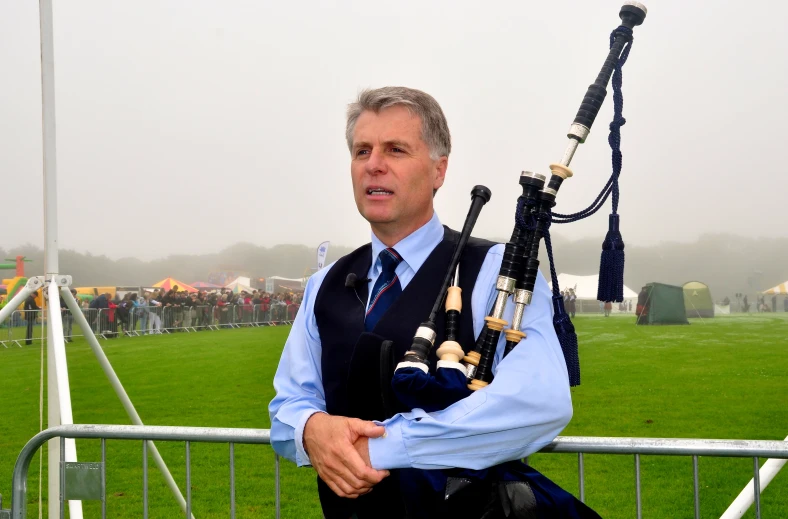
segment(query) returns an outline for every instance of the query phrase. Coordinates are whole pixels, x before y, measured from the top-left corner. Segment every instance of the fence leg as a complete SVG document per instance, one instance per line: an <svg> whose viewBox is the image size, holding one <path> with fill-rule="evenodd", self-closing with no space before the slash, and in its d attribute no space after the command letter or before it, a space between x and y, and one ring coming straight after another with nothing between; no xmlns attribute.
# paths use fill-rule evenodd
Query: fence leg
<svg viewBox="0 0 788 519"><path fill-rule="evenodd" d="M276 519L280 519L281 508L280 491L280 465L279 458L278 454L275 454L275 513Z"/></svg>
<svg viewBox="0 0 788 519"><path fill-rule="evenodd" d="M578 462L579 484L579 497L581 502L585 503L584 475L584 456L582 452L578 454Z"/></svg>
<svg viewBox="0 0 788 519"><path fill-rule="evenodd" d="M634 454L635 458L636 492L636 499L637 515L637 519L642 519L642 512L641 491L640 468L640 454Z"/></svg>
<svg viewBox="0 0 788 519"><path fill-rule="evenodd" d="M185 453L186 469L186 518L189 519L191 516L191 510L192 506L191 499L191 468L190 441L185 442L186 455Z"/></svg>
<svg viewBox="0 0 788 519"><path fill-rule="evenodd" d="M106 439L102 438L101 441L101 454L102 458L101 465L101 490L102 512L102 519L106 519Z"/></svg>
<svg viewBox="0 0 788 519"><path fill-rule="evenodd" d="M65 519L65 447L65 437L61 437L60 440L60 482L59 503L60 508L59 515L60 519Z"/></svg>
<svg viewBox="0 0 788 519"><path fill-rule="evenodd" d="M229 445L230 455L230 515L231 519L235 519L235 482L234 443L231 442Z"/></svg>
<svg viewBox="0 0 788 519"><path fill-rule="evenodd" d="M754 475L753 479L754 483L754 491L755 513L756 519L761 519L760 498L760 479L759 460L758 456L753 458L754 470Z"/></svg>
<svg viewBox="0 0 788 519"><path fill-rule="evenodd" d="M693 472L694 494L694 514L695 519L700 519L700 512L699 489L699 473L698 456L694 454L693 459Z"/></svg>
<svg viewBox="0 0 788 519"><path fill-rule="evenodd" d="M143 518L148 519L148 442L144 439L142 443L143 449Z"/></svg>

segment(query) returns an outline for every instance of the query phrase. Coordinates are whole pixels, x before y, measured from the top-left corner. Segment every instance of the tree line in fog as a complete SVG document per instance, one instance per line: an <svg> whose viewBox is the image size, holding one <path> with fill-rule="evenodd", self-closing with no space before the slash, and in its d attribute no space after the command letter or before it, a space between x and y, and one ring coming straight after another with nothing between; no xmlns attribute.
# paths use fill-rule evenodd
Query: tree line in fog
<svg viewBox="0 0 788 519"><path fill-rule="evenodd" d="M643 284L654 281L679 285L689 281L700 281L708 284L716 301L728 296L733 301L735 293L752 294L788 280L788 238L752 238L723 234L703 235L694 243L663 243L652 246L626 245L625 284L637 292ZM105 256L66 250L59 251L60 271L73 276L75 286L128 286L149 285L170 275L185 282L206 281L210 272L231 271L254 277L280 276L296 278L311 274L316 264L316 248L303 245L283 245L263 247L248 243L238 243L216 253L196 255L172 255L150 261L128 258L113 260ZM602 237L568 241L557 234L553 238L557 271L580 275L595 274L598 269ZM7 249L0 248L0 260L22 254L34 262L25 264L27 276L43 273L43 249L30 245ZM331 244L327 260L329 264L354 248ZM541 257L543 273L548 276L546 255L543 249ZM0 270L0 279L13 277L13 270Z"/></svg>

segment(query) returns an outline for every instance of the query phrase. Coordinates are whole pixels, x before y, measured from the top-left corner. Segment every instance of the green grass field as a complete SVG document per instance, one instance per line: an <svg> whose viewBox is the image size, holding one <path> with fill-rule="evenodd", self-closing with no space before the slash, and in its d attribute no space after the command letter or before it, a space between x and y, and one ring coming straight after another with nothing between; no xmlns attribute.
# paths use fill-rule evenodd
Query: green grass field
<svg viewBox="0 0 788 519"><path fill-rule="evenodd" d="M636 327L630 317L579 316L576 321L580 342L584 384L573 389L574 417L563 435L760 439L782 440L788 433L788 319L781 313L693 320L691 326ZM277 327L116 339L102 342L106 353L146 424L268 428L267 405L273 395L272 378L289 328ZM0 349L0 492L9 499L14 459L26 441L38 432L40 350L35 346L16 348ZM86 343L79 338L67 348L75 423L128 423L128 419ZM644 457L641 462L644 518L692 518L692 458ZM627 518L635 516L634 465L632 456L587 455L586 460L586 501L605 518ZM274 517L273 453L268 446L237 446L236 451L236 493L238 517ZM192 494L196 518L229 517L228 447L224 445L192 445ZM142 517L141 443L108 441L108 518ZM700 459L702 517L718 517L752 476L752 459ZM295 518L320 517L314 472L282 461L282 516ZM571 492L577 492L577 456L537 454L529 462ZM151 517L183 517L151 460L149 469ZM763 495L763 518L788 518L788 472L779 474ZM185 482L184 444L158 444L181 488ZM38 460L31 466L28 517L38 517ZM81 462L100 460L98 441L79 441L78 451ZM87 501L85 517L98 517L98 503Z"/></svg>

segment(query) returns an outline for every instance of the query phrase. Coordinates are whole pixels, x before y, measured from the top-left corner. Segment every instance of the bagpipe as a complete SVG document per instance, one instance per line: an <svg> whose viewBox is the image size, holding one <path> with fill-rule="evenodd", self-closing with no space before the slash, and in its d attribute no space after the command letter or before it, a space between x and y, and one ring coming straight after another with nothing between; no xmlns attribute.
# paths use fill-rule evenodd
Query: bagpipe
<svg viewBox="0 0 788 519"><path fill-rule="evenodd" d="M478 185L471 192L472 203L451 257L441 288L428 318L418 326L409 349L396 367L390 384L398 408L439 411L494 383L493 364L502 334L505 338L504 357L528 338L521 330L522 319L532 299L539 270L539 250L543 241L549 258L552 283L553 322L566 363L570 386L580 384L580 373L577 338L560 294L554 264L549 230L552 223L569 223L595 214L612 195L613 211L609 218L609 229L602 248L598 297L600 301L619 302L623 300L624 243L619 230L618 203L618 178L621 171L620 128L623 124L622 69L632 45L632 30L645 20L647 9L637 2L626 2L619 14L622 23L610 34L610 48L599 75L588 88L567 136L569 141L561 161L550 165L550 176L524 171L518 180L523 192L516 206L514 228L505 249L495 288L495 301L485 319L485 326L475 343L464 347L458 342L462 300L457 280L461 256L482 208L490 198L490 190ZM483 502L479 517L599 517L595 512L521 461L513 461L482 470L457 469L425 471L409 469L409 477L400 479L406 499L414 501L409 511L422 507L424 517L434 516L437 510L453 509L468 517L474 500ZM614 94L614 118L610 126L609 142L612 149L612 174L602 191L589 208L567 215L552 212L560 186L574 174L569 166L579 145L585 141L604 101L612 77ZM439 359L436 364L429 361L437 338L436 317L443 307L445 311L445 340L431 357ZM455 481L477 482L482 493L471 499L452 490ZM509 303L514 304L512 323L503 320ZM454 485L468 490L472 485Z"/></svg>

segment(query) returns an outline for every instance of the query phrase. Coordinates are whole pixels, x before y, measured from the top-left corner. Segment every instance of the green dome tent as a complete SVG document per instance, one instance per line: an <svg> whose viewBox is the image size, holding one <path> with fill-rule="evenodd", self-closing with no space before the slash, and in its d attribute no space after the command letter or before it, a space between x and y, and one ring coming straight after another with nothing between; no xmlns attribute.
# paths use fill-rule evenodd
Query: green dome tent
<svg viewBox="0 0 788 519"><path fill-rule="evenodd" d="M684 296L682 287L658 283L648 283L642 289L638 296L637 313L637 324L641 325L672 324L688 324L684 302Z"/></svg>
<svg viewBox="0 0 788 519"><path fill-rule="evenodd" d="M702 282L694 281L683 284L684 300L687 318L709 318L714 317L714 303L708 286Z"/></svg>

